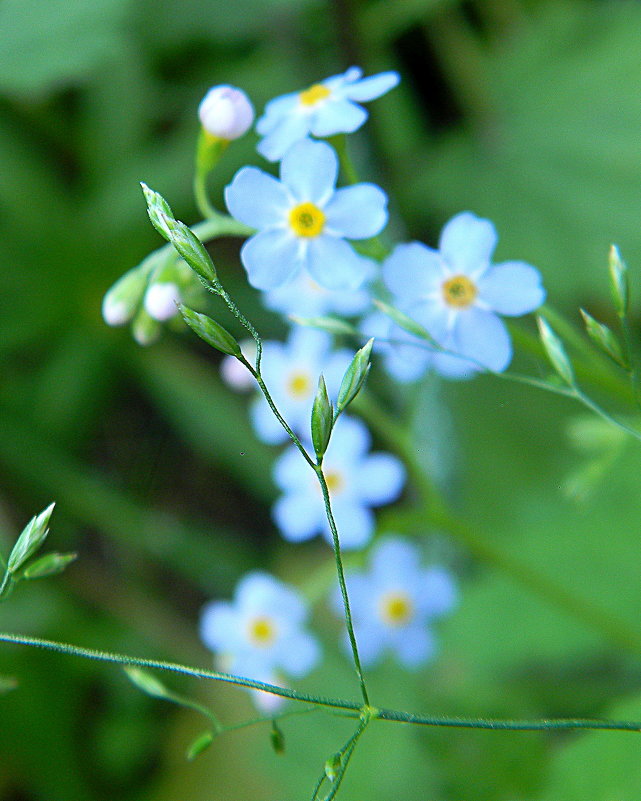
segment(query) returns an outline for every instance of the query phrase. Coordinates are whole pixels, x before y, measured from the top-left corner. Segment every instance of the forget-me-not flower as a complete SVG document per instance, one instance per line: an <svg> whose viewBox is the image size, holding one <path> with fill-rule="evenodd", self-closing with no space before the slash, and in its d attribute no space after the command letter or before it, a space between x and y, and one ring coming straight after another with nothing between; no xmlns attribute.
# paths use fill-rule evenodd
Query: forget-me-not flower
<svg viewBox="0 0 641 801"><path fill-rule="evenodd" d="M352 133L362 126L367 119L368 113L359 103L373 100L381 96L397 85L400 79L398 73L391 71L362 79L362 69L352 66L345 73L331 77L302 91L281 96L269 102L262 117L257 121L256 130L263 137L258 146L258 152L270 161L279 160L294 143L310 134L322 138L341 133Z"/></svg>
<svg viewBox="0 0 641 801"><path fill-rule="evenodd" d="M384 281L394 295L397 307L421 324L439 345L451 353L434 352L432 359L433 366L438 372L451 377L461 377L484 368L497 372L505 371L512 357L512 345L506 326L498 315L519 316L535 310L544 302L545 293L538 270L522 261L509 261L492 265L491 258L497 242L497 234L493 223L465 211L447 222L441 234L438 251L416 242L397 246L383 265Z"/></svg>
<svg viewBox="0 0 641 801"><path fill-rule="evenodd" d="M237 585L233 602L219 601L211 602L204 607L200 623L200 632L203 643L217 655L218 664L230 673L261 681L269 681L275 672L283 672L295 677L302 677L311 671L319 660L321 651L317 639L303 629L308 615L307 605L296 590L263 571L254 571L245 575Z"/></svg>
<svg viewBox="0 0 641 801"><path fill-rule="evenodd" d="M271 341L265 342L261 368L262 374L277 407L295 433L304 438L309 438L312 406L317 391L319 376L323 373L330 397L336 397L343 376L353 357L353 353L345 349L331 353L331 338L327 333L310 328L294 327L286 343ZM261 440L270 444L278 444L288 440L288 435L274 415L263 396L259 393L251 407L250 413L255 432Z"/></svg>
<svg viewBox="0 0 641 801"><path fill-rule="evenodd" d="M344 317L351 317L361 314L371 304L371 290L366 283L375 275L376 265L372 260L362 257L366 271L365 284L351 291L341 290L331 290L321 286L306 272L300 272L295 277L279 287L263 293L262 300L266 307L283 315L293 315L301 317L314 317L334 314Z"/></svg>
<svg viewBox="0 0 641 801"><path fill-rule="evenodd" d="M337 189L338 161L334 150L325 143L306 139L297 143L287 153L280 164L280 181L256 167L245 167L239 170L225 192L225 201L233 217L259 231L245 242L241 250L241 259L247 271L249 282L258 289L271 290L294 278L301 270L306 270L317 283L328 289L355 289L363 283L369 271L368 262L353 250L345 239L359 240L377 235L387 223L387 197L381 189L373 184L363 183Z"/></svg>
<svg viewBox="0 0 641 801"><path fill-rule="evenodd" d="M371 508L388 503L396 499L402 490L405 478L404 468L397 458L387 453L369 453L371 438L365 425L357 419L342 416L337 423L323 461L323 467L332 502L332 508L343 548L353 549L365 546L374 532L375 522ZM287 541L300 542L321 533L329 543L333 542L327 521L321 491L315 473L301 465L301 455L292 445L277 460L274 467L274 479L283 493L273 508L273 517L283 536Z"/></svg>
<svg viewBox="0 0 641 801"><path fill-rule="evenodd" d="M435 566L426 568L421 565L419 549L408 540L398 537L391 537L380 541L371 552L368 570L347 573L346 580L350 601L352 617L361 660L364 665L371 665L377 662L386 650L394 651L399 661L407 668L418 668L434 655L435 644L428 626L430 621L450 611L455 605L457 594L453 579L445 569ZM341 593L335 592L331 604L342 617L343 611Z"/></svg>

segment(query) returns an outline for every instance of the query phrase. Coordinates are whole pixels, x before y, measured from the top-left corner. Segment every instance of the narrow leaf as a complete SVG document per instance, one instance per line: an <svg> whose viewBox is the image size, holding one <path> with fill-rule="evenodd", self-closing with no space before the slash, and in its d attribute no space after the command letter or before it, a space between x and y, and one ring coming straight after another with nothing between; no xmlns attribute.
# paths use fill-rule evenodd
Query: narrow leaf
<svg viewBox="0 0 641 801"><path fill-rule="evenodd" d="M25 569L23 575L24 579L36 579L59 574L64 571L69 564L76 560L78 553L68 553L64 554L56 552L52 552L36 560Z"/></svg>
<svg viewBox="0 0 641 801"><path fill-rule="evenodd" d="M155 675L134 665L128 665L123 668L128 677L140 690L153 697L167 700L174 701L174 695Z"/></svg>
<svg viewBox="0 0 641 801"><path fill-rule="evenodd" d="M629 308L629 286L626 263L622 260L617 245L611 245L609 256L609 266L611 293L617 314L622 318L626 316Z"/></svg>
<svg viewBox="0 0 641 801"><path fill-rule="evenodd" d="M374 340L372 337L367 344L356 353L350 365L344 374L338 396L337 403L337 414L340 414L354 399L362 387L370 367L370 359Z"/></svg>
<svg viewBox="0 0 641 801"><path fill-rule="evenodd" d="M430 335L426 329L410 317L394 307L379 300L374 300L374 305L382 312L391 319L401 328L417 337L425 340L434 344L434 340Z"/></svg>
<svg viewBox="0 0 641 801"><path fill-rule="evenodd" d="M599 322L583 309L579 309L585 324L587 334L594 343L615 362L622 367L627 369L628 363L625 357L621 346L613 332L605 325Z"/></svg>
<svg viewBox="0 0 641 801"><path fill-rule="evenodd" d="M325 453L330 440L333 424L333 410L332 405L329 399L324 378L321 374L319 380L318 389L313 404L311 419L311 426L312 440L316 455L320 461Z"/></svg>
<svg viewBox="0 0 641 801"><path fill-rule="evenodd" d="M361 333L356 328L345 321L334 317L316 317L304 318L289 314L289 318L296 324L325 331L334 335L344 335L361 337Z"/></svg>
<svg viewBox="0 0 641 801"><path fill-rule="evenodd" d="M211 745L215 736L213 732L206 730L194 740L188 748L186 752L186 758L190 761L194 760L197 757Z"/></svg>
<svg viewBox="0 0 641 801"><path fill-rule="evenodd" d="M206 315L195 311L180 303L179 309L184 321L197 335L211 346L224 353L239 358L243 356L239 345L237 341L230 333L214 320Z"/></svg>
<svg viewBox="0 0 641 801"><path fill-rule="evenodd" d="M15 574L36 551L40 548L47 536L48 532L48 524L55 505L55 503L51 503L43 512L31 519L17 540L12 550L7 563L7 569L10 574Z"/></svg>
<svg viewBox="0 0 641 801"><path fill-rule="evenodd" d="M541 340L549 360L557 373L569 386L574 386L575 382L574 373L572 367L561 340L543 317L537 315L537 322L539 329Z"/></svg>

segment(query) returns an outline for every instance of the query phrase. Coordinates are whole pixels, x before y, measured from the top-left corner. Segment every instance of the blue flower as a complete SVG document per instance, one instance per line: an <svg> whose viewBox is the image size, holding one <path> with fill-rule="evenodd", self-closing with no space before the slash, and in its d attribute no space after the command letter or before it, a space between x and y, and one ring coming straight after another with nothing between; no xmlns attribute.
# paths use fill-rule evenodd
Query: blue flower
<svg viewBox="0 0 641 801"><path fill-rule="evenodd" d="M347 350L330 353L331 338L328 334L311 328L298 327L293 329L286 344L270 341L265 343L261 368L262 374L277 407L290 426L299 436L309 439L312 404L317 391L319 376L323 373L330 397L336 397L343 376L353 357L353 353ZM261 440L270 444L277 444L288 440L288 435L275 417L262 395L258 395L251 407L251 420L257 435Z"/></svg>
<svg viewBox="0 0 641 801"><path fill-rule="evenodd" d="M308 273L300 272L293 279L278 287L263 294L262 299L266 307L285 316L314 317L334 314L344 317L353 317L363 312L371 304L371 291L367 284L351 291L326 289L313 280ZM362 257L366 271L366 282L372 278L376 270L376 264L369 259Z"/></svg>
<svg viewBox="0 0 641 801"><path fill-rule="evenodd" d="M345 239L363 239L377 235L387 223L387 197L381 189L372 184L363 183L339 189L335 188L338 172L338 161L334 150L326 143L303 140L292 147L280 163L280 181L255 167L242 167L225 191L225 198L228 209L235 218L260 231L245 242L241 250L241 258L252 286L264 290L274 289L294 277L305 268L317 283L328 289L353 289L362 284L368 273L368 262L353 251Z"/></svg>
<svg viewBox="0 0 641 801"><path fill-rule="evenodd" d="M438 251L416 242L398 246L384 264L383 273L385 282L395 297L396 304L401 310L421 324L441 347L457 355L435 352L433 356L433 367L442 374L451 377L462 377L484 368L501 373L509 365L512 355L511 341L506 326L498 315L519 316L534 310L545 301L545 293L539 272L530 265L516 260L492 265L491 258L497 242L497 234L493 224L467 211L456 216L447 223L441 234Z"/></svg>
<svg viewBox="0 0 641 801"><path fill-rule="evenodd" d="M220 666L230 673L261 681L267 681L280 670L295 677L301 677L310 672L318 662L321 652L317 640L303 628L308 616L307 605L297 591L265 572L255 571L245 575L237 586L233 602L217 601L211 602L204 607L200 623L200 634L205 645L216 653Z"/></svg>
<svg viewBox="0 0 641 801"><path fill-rule="evenodd" d="M362 69L353 66L343 74L334 76L303 91L278 97L267 104L264 115L257 121L256 130L263 138L258 146L258 152L270 161L278 161L294 143L309 135L322 138L341 133L352 133L362 126L368 117L367 111L358 104L375 99L397 86L400 79L398 73L390 71L362 79Z"/></svg>
<svg viewBox="0 0 641 801"><path fill-rule="evenodd" d="M450 611L456 603L457 592L453 579L445 569L435 566L422 568L418 547L403 538L391 537L379 542L371 552L368 571L348 572L346 577L353 622L361 660L364 665L371 665L377 662L386 650L393 651L404 666L411 669L419 667L434 655L435 644L428 626L429 621ZM338 591L332 596L332 604L338 615L343 615L342 599Z"/></svg>
<svg viewBox="0 0 641 801"><path fill-rule="evenodd" d="M402 490L405 479L404 468L397 458L387 453L368 453L371 443L370 435L364 424L354 418L340 417L323 461L324 470L331 497L333 511L343 548L352 549L363 547L370 540L375 528L375 521L371 508L388 503L396 499ZM332 540L327 521L321 492L316 475L302 464L300 454L293 445L281 455L274 466L274 480L283 493L273 507L273 517L284 538L292 542L300 542L321 533L330 544Z"/></svg>

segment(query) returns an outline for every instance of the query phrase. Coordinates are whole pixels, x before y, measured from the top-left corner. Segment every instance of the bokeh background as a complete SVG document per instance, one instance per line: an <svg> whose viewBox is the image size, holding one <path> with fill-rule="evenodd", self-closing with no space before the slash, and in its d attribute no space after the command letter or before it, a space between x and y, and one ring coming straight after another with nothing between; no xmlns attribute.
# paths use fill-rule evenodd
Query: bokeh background
<svg viewBox="0 0 641 801"><path fill-rule="evenodd" d="M187 335L169 334L149 350L136 346L127 330L107 329L100 317L101 297L114 280L160 244L144 213L138 181L143 179L167 197L180 219L197 221L190 185L199 101L210 84L231 83L245 88L259 109L273 96L305 86L356 63L370 73L391 67L402 72L402 86L371 106L371 122L352 140L362 175L383 185L393 198L392 234L433 243L448 216L466 208L494 220L500 233L499 258L522 258L540 267L553 303L574 318L580 305L609 322L606 267L609 242L618 242L636 277L641 260L641 3L612 0L1 0L0 21L0 545L5 551L29 517L56 499L51 540L57 550L78 550L79 561L61 578L21 586L0 611L1 628L93 646L209 666L211 657L197 639L198 611L207 599L228 596L243 571L261 565L314 594L327 571L329 553L324 545L285 546L270 520L271 464L277 452L254 440L242 401L221 385L215 357ZM431 450L452 501L491 543L588 602L640 638L638 446L586 451L577 406L484 376L457 386L430 382L412 395L415 447ZM0 797L5 801L184 801L287 801L308 796L321 766L348 734L345 722L326 717L285 721L286 753L273 754L266 727L226 735L194 763L185 762L184 749L204 726L196 714L150 699L133 688L120 669L5 645L0 648L0 674L16 677L19 687L0 697ZM608 638L418 521L414 530L461 578L461 607L438 628L440 658L414 676L387 662L371 676L375 703L438 713L526 717L564 715L641 717L641 672L638 639ZM422 730L379 724L367 732L342 789L343 799L459 801L631 801L641 796L641 741L635 734L537 735ZM268 338L284 334L283 322L264 310L244 281L235 240L221 240L212 250L225 283ZM354 696L353 675L337 646L338 628L320 603L314 621L326 640L326 663L299 686ZM241 690L175 679L167 682L213 706L227 721L251 715L251 702ZM215 199L242 163L259 163L253 133L229 150L212 183ZM580 498L567 492L569 478L582 480Z"/></svg>

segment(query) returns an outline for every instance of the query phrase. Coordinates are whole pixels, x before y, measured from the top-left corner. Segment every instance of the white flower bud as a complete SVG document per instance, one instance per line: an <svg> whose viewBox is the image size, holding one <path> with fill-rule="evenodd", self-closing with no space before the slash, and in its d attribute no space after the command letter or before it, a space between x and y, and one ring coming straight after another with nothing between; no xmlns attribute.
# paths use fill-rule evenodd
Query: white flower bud
<svg viewBox="0 0 641 801"><path fill-rule="evenodd" d="M103 299L102 308L102 316L107 325L114 326L118 326L126 324L133 316L134 310L130 305L121 300L114 298L107 294Z"/></svg>
<svg viewBox="0 0 641 801"><path fill-rule="evenodd" d="M233 389L237 391L244 392L252 390L255 386L255 382L254 378L247 368L235 356L225 356L220 365L221 375L224 381ZM249 362L254 363L256 356L256 346L254 340L243 340L240 344L242 353Z"/></svg>
<svg viewBox="0 0 641 801"><path fill-rule="evenodd" d="M198 114L203 127L210 135L227 141L236 139L244 135L251 126L254 119L254 109L248 97L242 90L226 85L220 85L210 89L199 105Z"/></svg>
<svg viewBox="0 0 641 801"><path fill-rule="evenodd" d="M180 290L176 284L172 282L158 282L151 285L146 292L144 300L144 306L149 316L158 321L162 322L172 318L178 313L177 303L181 300Z"/></svg>

